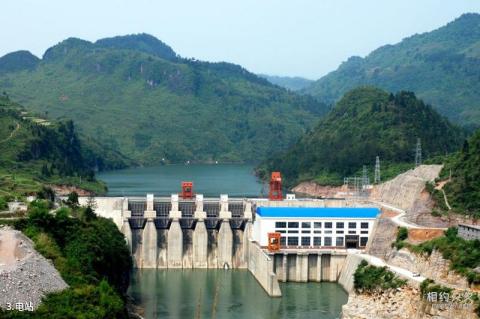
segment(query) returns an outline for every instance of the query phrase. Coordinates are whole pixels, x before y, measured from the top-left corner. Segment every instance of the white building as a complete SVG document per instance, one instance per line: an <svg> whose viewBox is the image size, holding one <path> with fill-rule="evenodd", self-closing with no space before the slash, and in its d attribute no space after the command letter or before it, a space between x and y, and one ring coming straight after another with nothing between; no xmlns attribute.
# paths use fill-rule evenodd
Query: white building
<svg viewBox="0 0 480 319"><path fill-rule="evenodd" d="M373 225L380 212L379 208L350 208L298 207L257 207L256 212L255 221L253 227L253 239L262 246L267 246L268 242L268 233L276 232L281 234L281 244L282 248L330 248L334 247L341 248L364 248L372 231Z"/></svg>

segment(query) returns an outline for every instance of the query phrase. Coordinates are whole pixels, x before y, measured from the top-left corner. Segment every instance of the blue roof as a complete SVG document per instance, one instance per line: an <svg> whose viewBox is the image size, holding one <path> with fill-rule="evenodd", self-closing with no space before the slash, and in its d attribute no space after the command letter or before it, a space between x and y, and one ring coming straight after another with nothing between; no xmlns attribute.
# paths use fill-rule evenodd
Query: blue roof
<svg viewBox="0 0 480 319"><path fill-rule="evenodd" d="M309 207L257 207L256 213L262 217L294 218L297 217L303 218L307 217L314 218L376 218L380 211L378 208L337 208Z"/></svg>

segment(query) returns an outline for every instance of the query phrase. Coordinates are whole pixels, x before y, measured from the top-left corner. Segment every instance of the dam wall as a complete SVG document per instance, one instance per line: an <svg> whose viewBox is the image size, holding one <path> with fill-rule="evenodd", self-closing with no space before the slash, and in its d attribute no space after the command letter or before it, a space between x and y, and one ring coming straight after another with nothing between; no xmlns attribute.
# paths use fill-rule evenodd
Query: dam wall
<svg viewBox="0 0 480 319"><path fill-rule="evenodd" d="M277 252L271 252L257 243L252 237L255 212L257 207L267 206L296 207L339 207L372 206L370 203L356 202L339 199L316 199L271 201L263 199L237 199L222 195L218 198L203 198L202 194L190 199L182 199L174 193L172 196L155 198L152 194L145 197L95 197L95 212L102 217L111 218L124 235L129 248L136 268L189 269L195 268L212 269L248 269L269 296L281 296L280 282L339 282L349 293L353 288L353 275L360 260L358 256L348 254L346 249L333 248L283 249ZM85 205L88 199L80 198L80 204Z"/></svg>
<svg viewBox="0 0 480 319"><path fill-rule="evenodd" d="M249 246L248 255L248 269L251 273L257 280L264 289L268 295L273 297L277 297L281 296L281 291L279 286L278 277L274 270L274 260L264 251L253 241L249 241L248 246Z"/></svg>
<svg viewBox="0 0 480 319"><path fill-rule="evenodd" d="M124 235L131 251L135 268L215 268L236 269L247 268L247 244L252 222L252 209L251 204L242 199L230 200L227 195L222 195L220 200L205 199L200 195L191 200L180 200L176 194L168 198L155 199L153 195L147 195L146 199L133 199L102 201L102 206L113 205L124 208L117 211L121 217L117 224ZM103 215L104 209L98 209L97 214ZM110 212L106 217L114 214Z"/></svg>

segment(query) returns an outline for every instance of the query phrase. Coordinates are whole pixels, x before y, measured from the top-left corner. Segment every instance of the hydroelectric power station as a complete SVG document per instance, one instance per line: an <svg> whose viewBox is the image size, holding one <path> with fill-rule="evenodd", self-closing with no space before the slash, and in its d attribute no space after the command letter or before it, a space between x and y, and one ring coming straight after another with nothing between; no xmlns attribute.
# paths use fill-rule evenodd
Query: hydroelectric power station
<svg viewBox="0 0 480 319"><path fill-rule="evenodd" d="M193 194L193 182L182 183L182 194L173 194L169 197L159 197L149 194L144 197L96 197L96 213L102 217L112 218L124 235L131 251L135 267L140 268L186 269L201 268L248 269L270 296L281 296L279 281L307 282L312 281L339 281L342 273L347 271L346 261L349 249L362 250L366 248L368 239L374 228L380 210L367 202L352 201L341 199L298 199L293 195L282 198L280 175L272 174L269 198L232 198L224 194L217 198L205 198L200 194Z"/></svg>

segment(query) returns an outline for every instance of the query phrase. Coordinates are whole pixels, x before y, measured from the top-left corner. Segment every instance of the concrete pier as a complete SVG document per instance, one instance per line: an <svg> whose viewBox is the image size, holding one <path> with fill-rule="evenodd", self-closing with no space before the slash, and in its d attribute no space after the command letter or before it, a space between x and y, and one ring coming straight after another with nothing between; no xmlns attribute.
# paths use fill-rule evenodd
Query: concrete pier
<svg viewBox="0 0 480 319"><path fill-rule="evenodd" d="M146 224L144 230L143 228L142 240L141 261L139 266L142 268L157 268L157 231L154 223L155 211L145 211Z"/></svg>
<svg viewBox="0 0 480 319"><path fill-rule="evenodd" d="M217 238L218 246L218 256L217 258L218 268L225 268L232 269L232 258L233 236L232 229L231 229L229 221L226 219L222 221L218 235L218 240Z"/></svg>
<svg viewBox="0 0 480 319"><path fill-rule="evenodd" d="M126 237L125 238L127 244L131 255L133 252L133 244L132 231L130 225L129 220L131 217L131 212L127 210L122 212L122 217L123 221L121 229L122 234Z"/></svg>
<svg viewBox="0 0 480 319"><path fill-rule="evenodd" d="M178 219L173 219L167 234L167 268L183 268L183 233L179 223Z"/></svg>
<svg viewBox="0 0 480 319"><path fill-rule="evenodd" d="M205 223L206 216L206 212L203 211L203 195L196 195L196 210L194 216L197 221L195 228L193 232L193 268L208 268L208 235Z"/></svg>

